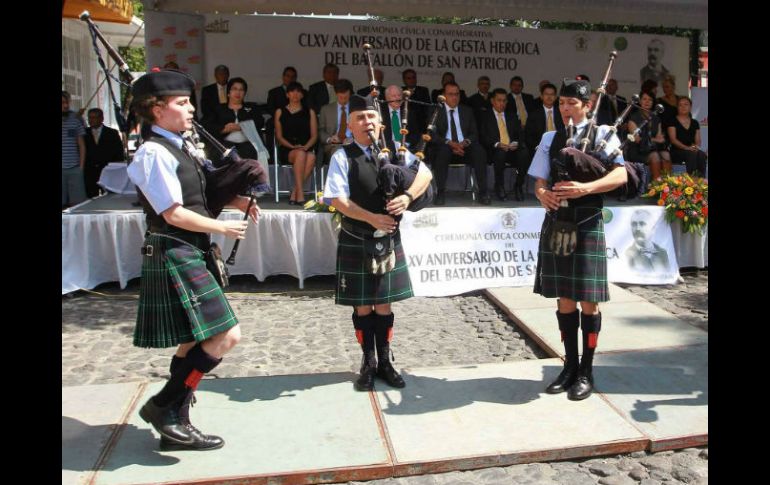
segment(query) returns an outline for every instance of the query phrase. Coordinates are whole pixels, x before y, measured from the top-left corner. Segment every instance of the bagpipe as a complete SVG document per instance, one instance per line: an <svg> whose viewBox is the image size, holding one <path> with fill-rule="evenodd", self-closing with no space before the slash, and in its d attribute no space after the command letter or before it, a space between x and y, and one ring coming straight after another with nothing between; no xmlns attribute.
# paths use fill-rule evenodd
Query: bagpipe
<svg viewBox="0 0 770 485"><path fill-rule="evenodd" d="M420 165L423 161L424 142L417 156L418 160L410 166L406 166L407 149L405 145L406 137L409 133L408 122L408 114L411 92L406 89L403 93L404 113L401 117L401 126L399 131L402 136L402 141L395 159L385 140L385 126L381 124L379 139L375 137L373 130L369 130L368 134L372 144L372 150L378 162L378 185L388 200L403 194L414 182ZM382 117L382 112L379 102L379 87L374 75L374 69L370 55L371 45L367 43L362 46L367 60L368 68L367 72L372 90L370 96L377 111ZM407 210L415 212L427 207L433 201L433 190L431 184L425 192L410 202ZM432 119L435 125L435 114Z"/></svg>
<svg viewBox="0 0 770 485"><path fill-rule="evenodd" d="M208 207L216 219L226 205L238 195L246 195L250 197L244 220L248 220L248 214L257 197L271 190L269 183L269 175L257 160L241 158L234 148L227 149L212 135L205 130L200 124L193 120L192 129L183 136L185 151L202 166L206 179L206 188L205 193ZM113 60L119 67L125 81L117 80L128 88L124 103L124 113L131 104L131 86L136 79L118 52L111 46L91 19L89 11L84 11L79 18L86 22L93 38L97 56L101 61L101 57L96 45L96 38L102 43ZM223 164L217 168L205 157L204 146L200 137L201 133L221 155ZM234 264L234 260L240 240L236 240L233 250L227 261L228 264ZM129 130L128 124L124 121L120 125Z"/></svg>

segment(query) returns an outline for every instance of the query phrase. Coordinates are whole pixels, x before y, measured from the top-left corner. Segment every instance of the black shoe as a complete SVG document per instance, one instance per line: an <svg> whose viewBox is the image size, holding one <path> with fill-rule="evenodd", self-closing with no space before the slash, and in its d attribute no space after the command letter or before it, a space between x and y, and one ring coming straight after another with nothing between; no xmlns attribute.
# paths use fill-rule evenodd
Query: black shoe
<svg viewBox="0 0 770 485"><path fill-rule="evenodd" d="M402 377L398 373L387 358L384 362L380 360L375 376L385 381L389 386L397 388L404 388L406 384Z"/></svg>
<svg viewBox="0 0 770 485"><path fill-rule="evenodd" d="M507 201L507 195L503 187L501 186L502 187L497 187L495 190L498 200L503 201Z"/></svg>
<svg viewBox="0 0 770 485"><path fill-rule="evenodd" d="M578 365L565 365L564 368L556 379L546 388L545 392L549 394L556 394L567 391L575 382L578 376Z"/></svg>
<svg viewBox="0 0 770 485"><path fill-rule="evenodd" d="M583 372L580 372L575 382L568 390L568 399L577 401L578 400L582 400L590 396L593 391L593 378L591 374L587 374Z"/></svg>
<svg viewBox="0 0 770 485"><path fill-rule="evenodd" d="M376 373L377 367L376 359L374 357L374 351L372 351L371 355L364 355L358 379L354 382L354 388L359 391L372 391L374 388L374 378Z"/></svg>
<svg viewBox="0 0 770 485"><path fill-rule="evenodd" d="M515 197L517 201L524 201L524 192L522 187L516 185L515 190Z"/></svg>
<svg viewBox="0 0 770 485"><path fill-rule="evenodd" d="M159 407L154 403L151 397L141 409L139 413L140 417L146 422L151 424L156 431L163 437L170 441L181 444L191 444L194 440L189 429L181 422L174 402L164 407Z"/></svg>
<svg viewBox="0 0 770 485"><path fill-rule="evenodd" d="M191 443L185 444L174 442L161 435L160 446L160 451L180 451L189 450L202 451L218 449L224 446L224 441L221 437L213 435L205 435L192 424L190 423L184 425L188 431L192 439Z"/></svg>
<svg viewBox="0 0 770 485"><path fill-rule="evenodd" d="M434 205L438 205L441 206L445 205L445 196L444 192L437 192L434 201Z"/></svg>
<svg viewBox="0 0 770 485"><path fill-rule="evenodd" d="M491 205L491 199L489 195L485 193L486 194L480 195L479 199L479 203L482 205Z"/></svg>

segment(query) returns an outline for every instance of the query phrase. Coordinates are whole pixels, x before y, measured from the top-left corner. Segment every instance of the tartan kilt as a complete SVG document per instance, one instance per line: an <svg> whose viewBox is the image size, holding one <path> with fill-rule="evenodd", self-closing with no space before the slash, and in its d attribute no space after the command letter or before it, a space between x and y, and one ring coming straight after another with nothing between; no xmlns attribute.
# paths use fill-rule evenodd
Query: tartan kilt
<svg viewBox="0 0 770 485"><path fill-rule="evenodd" d="M382 275L375 275L370 272L366 265L369 258L364 247L364 241L349 234L340 229L337 250L337 266L336 270L337 282L335 290L335 304L357 306L383 304L402 300L412 297L413 293L399 232L394 235L394 249L396 260L394 269Z"/></svg>
<svg viewBox="0 0 770 485"><path fill-rule="evenodd" d="M578 226L577 245L575 252L568 257L556 257L548 247L550 227L553 223L551 216L546 215L541 231L534 288L534 292L546 297L565 297L576 301L597 302L609 301L605 236L601 208L589 207L577 207L575 211L578 222L592 216L594 217Z"/></svg>
<svg viewBox="0 0 770 485"><path fill-rule="evenodd" d="M153 246L153 255L143 257L140 287L139 307L134 334L133 344L138 347L164 348L195 341L200 342L235 326L238 322L221 288L205 265L204 252L199 248L208 246L208 235L185 232L173 236L193 243L196 247L157 234L147 234L144 244Z"/></svg>

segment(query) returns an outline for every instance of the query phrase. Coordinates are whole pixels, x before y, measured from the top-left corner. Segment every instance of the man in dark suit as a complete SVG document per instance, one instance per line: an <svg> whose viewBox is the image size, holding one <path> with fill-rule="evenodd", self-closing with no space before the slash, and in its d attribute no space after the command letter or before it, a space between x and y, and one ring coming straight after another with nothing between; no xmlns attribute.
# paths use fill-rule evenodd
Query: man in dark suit
<svg viewBox="0 0 770 485"><path fill-rule="evenodd" d="M402 86L402 90L408 90L412 93L410 99L420 102L426 103L430 103L430 94L427 87L417 85L417 75L415 69L407 69L402 72L402 78L404 85ZM424 131L426 127L427 118L429 110L426 106L415 103L414 105L410 105L410 109L413 109L417 115L418 123L421 129L420 131Z"/></svg>
<svg viewBox="0 0 770 485"><path fill-rule="evenodd" d="M618 84L615 79L609 79L606 88L606 95L602 96L597 113L597 123L600 125L613 125L618 116L628 105L627 101L624 97L617 95Z"/></svg>
<svg viewBox="0 0 770 485"><path fill-rule="evenodd" d="M99 187L97 183L100 177L102 169L111 162L125 161L123 144L118 131L103 125L104 118L103 111L98 108L93 108L88 111L89 128L86 129L85 140L86 152L84 172L85 185L87 197L91 198L99 195Z"/></svg>
<svg viewBox="0 0 770 485"><path fill-rule="evenodd" d="M535 102L533 96L527 93L522 92L524 84L523 79L519 76L513 76L510 81L510 93L508 96L507 108L517 114L522 127L526 127L529 112L534 110Z"/></svg>
<svg viewBox="0 0 770 485"><path fill-rule="evenodd" d="M496 197L502 201L508 200L504 188L504 170L507 163L513 166L517 169L515 197L518 201L523 200L523 184L530 161L524 141L524 132L515 114L511 110L506 110L507 94L503 88L494 89L491 99L492 108L482 115L482 144L487 148L489 156L494 165L495 178L494 182Z"/></svg>
<svg viewBox="0 0 770 485"><path fill-rule="evenodd" d="M379 93L378 98L383 105L386 98L385 97L385 86L383 85L384 79L384 72L378 68L374 68L374 77L377 83ZM371 86L367 85L357 91L357 94L363 97L369 96L371 93Z"/></svg>
<svg viewBox="0 0 770 485"><path fill-rule="evenodd" d="M308 104L318 115L322 106L328 104L336 99L334 87L339 78L339 68L335 64L329 63L324 66L322 75L324 79L309 86Z"/></svg>
<svg viewBox="0 0 770 485"><path fill-rule="evenodd" d="M632 215L631 220L631 228L634 239L634 243L625 250L625 255L627 263L630 269L641 272L665 272L669 270L669 260L666 250L652 241L652 235L653 227L649 224L652 220L652 215L648 211L641 209L636 209Z"/></svg>
<svg viewBox="0 0 770 485"><path fill-rule="evenodd" d="M417 124L417 116L411 105L408 111L407 128L409 132L404 141L400 131L401 123L403 119L404 112L403 105L403 94L401 88L395 85L390 85L384 91L386 103L381 105L382 112L381 114L383 122L385 126L385 138L389 148L393 153L397 155L397 150L402 142L405 141L407 148L414 149L420 140L421 134L420 128Z"/></svg>
<svg viewBox="0 0 770 485"><path fill-rule="evenodd" d="M229 68L224 65L218 65L215 69L214 74L216 82L203 87L201 91L201 105L202 113L201 120L205 117L211 117L214 113L218 104L227 104L227 90L226 86L230 76Z"/></svg>
<svg viewBox="0 0 770 485"><path fill-rule="evenodd" d="M442 88L438 89L434 89L431 93L431 101L435 104L437 101L437 97L439 94L443 94L443 89L447 82L452 82L456 83L455 77L452 72L445 72L442 76L441 84ZM464 90L460 89L460 104L468 105L468 98Z"/></svg>
<svg viewBox="0 0 770 485"><path fill-rule="evenodd" d="M488 76L480 76L477 81L478 92L468 98L467 104L472 108L480 131L483 131L482 122L482 115L492 109L491 102L491 97L489 92L491 85L490 80Z"/></svg>
<svg viewBox="0 0 770 485"><path fill-rule="evenodd" d="M557 104L556 105L557 91L556 86L550 83L547 83L542 86L540 99L542 100L542 105L531 112L528 124L525 129L525 143L529 150L531 156L534 156L535 151L540 142L543 134L549 131L559 131L564 130L564 123Z"/></svg>
<svg viewBox="0 0 770 485"><path fill-rule="evenodd" d="M430 159L436 177L437 191L435 205L445 205L445 191L449 163L461 163L472 164L478 186L480 203L484 205L491 205L491 199L487 192L486 173L486 154L479 140L478 132L473 112L468 106L460 105L460 88L455 82L448 82L444 88L444 94L446 98L445 109L439 113L436 122L436 132L431 141L433 155Z"/></svg>

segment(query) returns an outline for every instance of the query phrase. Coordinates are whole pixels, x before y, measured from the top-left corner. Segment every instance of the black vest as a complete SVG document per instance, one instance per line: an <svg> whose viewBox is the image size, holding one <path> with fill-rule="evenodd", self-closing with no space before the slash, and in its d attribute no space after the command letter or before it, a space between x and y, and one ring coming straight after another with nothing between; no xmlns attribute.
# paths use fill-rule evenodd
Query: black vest
<svg viewBox="0 0 770 485"><path fill-rule="evenodd" d="M368 158L355 142L343 147L349 162L348 179L351 200L364 209L373 213L384 213L385 198L378 185L378 168L377 161L373 158ZM345 218L350 223L369 230L374 229L368 223L350 218Z"/></svg>
<svg viewBox="0 0 770 485"><path fill-rule="evenodd" d="M206 178L199 164L172 142L164 137L153 134L147 141L157 143L165 147L179 162L176 172L182 191L183 207L205 217L214 217L208 208L205 194L206 186ZM136 189L147 217L147 227L157 230L168 227L162 216L156 213L141 191Z"/></svg>
<svg viewBox="0 0 770 485"><path fill-rule="evenodd" d="M562 154L560 150L565 147L567 138L565 130L556 130L549 150L551 173L551 179L553 182L562 181L555 168L557 165L566 166L566 158L570 156ZM569 207L594 207L603 208L603 197L599 194L591 194L575 199L568 200ZM597 130L593 129L587 151L591 151L591 149L594 145ZM579 141L584 137L576 136L576 142L579 146ZM584 131L585 127L580 133L581 135Z"/></svg>

